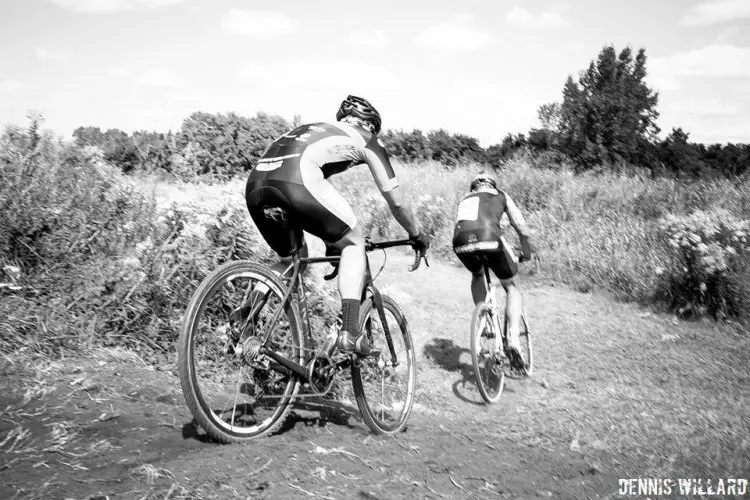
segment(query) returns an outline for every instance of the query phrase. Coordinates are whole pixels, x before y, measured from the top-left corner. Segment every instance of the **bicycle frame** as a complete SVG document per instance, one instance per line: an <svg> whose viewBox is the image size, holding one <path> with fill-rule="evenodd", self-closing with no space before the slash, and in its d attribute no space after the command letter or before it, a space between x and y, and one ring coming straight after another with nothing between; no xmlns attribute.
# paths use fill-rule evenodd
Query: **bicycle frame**
<svg viewBox="0 0 750 500"><path fill-rule="evenodd" d="M495 291L497 287L502 285L493 283L491 279L489 266L485 263L483 266L483 278L486 294L484 302L488 305L493 322L493 326L498 330L500 335L495 335L496 340L501 336L505 336L505 329L501 324L499 321L497 307L497 301ZM502 324L503 326L505 322L505 318Z"/></svg>
<svg viewBox="0 0 750 500"><path fill-rule="evenodd" d="M292 254L292 263L281 275L282 279L291 272L289 284L279 307L270 321L264 328L258 336L262 338L261 346L258 352L269 357L294 374L306 381L309 377L309 372L307 368L285 357L266 347L277 323L298 285L299 286L304 304L305 316L304 320L307 339L312 338L312 330L310 324L305 285L300 268L302 264L336 263L340 261L340 256L312 257L299 257L299 251L295 250ZM399 362L394 347L390 330L385 315L381 294L374 284L370 268L369 258L366 253L365 279L362 296L362 303L366 300L369 293L380 318L391 356L393 366L397 366ZM410 244L410 240L395 240L376 243L368 242L366 246L366 252L374 250ZM300 299L298 295L296 303L300 304Z"/></svg>
<svg viewBox="0 0 750 500"><path fill-rule="evenodd" d="M487 294L485 298L485 302L489 306L493 320L498 321L494 326L498 329L502 337L505 339L508 319L508 313L507 308L504 308L504 315L502 323L498 319L497 300L495 291L501 284L492 283L489 265L485 262L483 265L483 278L485 287ZM515 284L521 297L521 312L522 316L525 316L525 301L523 297L523 292L519 284ZM522 256L519 256L519 262L523 262Z"/></svg>

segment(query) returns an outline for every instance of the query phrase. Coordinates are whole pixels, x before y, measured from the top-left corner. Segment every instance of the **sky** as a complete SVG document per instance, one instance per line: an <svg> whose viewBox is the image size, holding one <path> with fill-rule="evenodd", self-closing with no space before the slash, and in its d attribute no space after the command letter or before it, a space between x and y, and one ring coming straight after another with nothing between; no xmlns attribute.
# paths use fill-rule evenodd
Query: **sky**
<svg viewBox="0 0 750 500"><path fill-rule="evenodd" d="M647 49L647 83L659 93L659 124L664 134L679 126L689 133L691 141L707 143L750 142L750 0L551 0L376 1L302 0L267 2L243 0L0 0L0 125L28 123L27 115L33 111L43 113L46 127L66 138L79 126L173 132L192 112L235 113L251 117L260 111L306 121L333 120L339 104L349 93L365 97L381 112L384 128L427 131L439 128L476 137L484 147L500 142L507 133L523 133L539 125L537 110L542 104L561 100L565 79L578 76L606 45Z"/></svg>

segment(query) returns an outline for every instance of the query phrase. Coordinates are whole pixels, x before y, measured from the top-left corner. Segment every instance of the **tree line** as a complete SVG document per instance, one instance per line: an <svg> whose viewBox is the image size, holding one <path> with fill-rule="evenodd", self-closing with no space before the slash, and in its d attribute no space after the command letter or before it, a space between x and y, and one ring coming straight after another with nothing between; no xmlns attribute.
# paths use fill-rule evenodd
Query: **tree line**
<svg viewBox="0 0 750 500"><path fill-rule="evenodd" d="M380 136L392 156L406 162L437 161L450 168L466 162L498 167L509 160L521 156L531 157L535 164L544 166L569 164L577 171L634 166L647 169L655 176L672 175L691 177L736 177L750 172L750 144L707 145L690 142L688 132L676 127L663 139L658 138L660 130L657 124L659 95L646 85L646 49L639 49L635 54L628 46L619 52L607 45L577 78L569 77L562 88L562 101L543 104L537 111L540 126L525 133L509 134L499 143L483 149L476 138L443 130L421 131L386 130ZM219 114L196 112L185 119L178 131L166 133L137 131L130 135L118 129L102 131L97 127L79 127L73 134L78 145L99 147L106 159L126 171L164 171L184 178L200 175L226 178L249 170L271 141L299 123L297 116L291 123L280 116L260 113L253 117L245 117L235 113Z"/></svg>

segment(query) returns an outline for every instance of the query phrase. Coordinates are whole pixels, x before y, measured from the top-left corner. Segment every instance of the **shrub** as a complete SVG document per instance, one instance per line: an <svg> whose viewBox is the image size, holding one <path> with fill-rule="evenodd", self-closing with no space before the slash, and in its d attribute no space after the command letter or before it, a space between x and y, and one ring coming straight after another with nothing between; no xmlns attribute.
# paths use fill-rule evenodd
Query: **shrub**
<svg viewBox="0 0 750 500"><path fill-rule="evenodd" d="M748 260L747 253L750 248L750 221L741 219L723 208L708 211L697 210L687 216L668 215L659 223L672 253L669 265L664 274L664 290L669 296L674 307L684 314L700 314L708 312L716 317L739 316L747 311L748 298L747 292Z"/></svg>
<svg viewBox="0 0 750 500"><path fill-rule="evenodd" d="M158 238L161 231L155 223L154 198L138 191L121 173L101 162L101 152L64 144L50 134L39 132L39 121L34 119L28 129L12 128L0 137L0 169L4 181L0 185L0 208L5 216L0 221L0 264L20 268L19 289L12 296L18 307L8 328L18 328L18 334L3 340L13 348L31 347L45 350L80 341L95 331L97 316L106 317L113 313L114 298L127 292L136 278L119 258L147 236Z"/></svg>

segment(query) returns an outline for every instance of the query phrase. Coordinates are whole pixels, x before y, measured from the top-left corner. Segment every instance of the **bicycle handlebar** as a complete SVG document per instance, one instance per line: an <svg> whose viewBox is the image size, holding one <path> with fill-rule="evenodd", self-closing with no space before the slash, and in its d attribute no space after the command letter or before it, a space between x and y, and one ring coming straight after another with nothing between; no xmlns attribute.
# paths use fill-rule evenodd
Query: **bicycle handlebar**
<svg viewBox="0 0 750 500"><path fill-rule="evenodd" d="M414 249L415 242L410 239L389 240L378 242L374 242L367 238L366 237L365 246L365 250L369 252L374 250L383 249L400 246L412 246ZM429 263L426 254L425 250L419 251L415 249L415 259L413 264L407 269L412 272L419 268L422 259L424 259L426 267L429 267Z"/></svg>
<svg viewBox="0 0 750 500"><path fill-rule="evenodd" d="M533 266L529 269L531 274L535 274L539 272L540 265L540 261L539 256L534 252L529 259L526 259L522 253L518 255L518 262L521 263L527 262Z"/></svg>
<svg viewBox="0 0 750 500"><path fill-rule="evenodd" d="M415 242L410 239L384 240L385 241L373 242L369 237L365 239L365 251L370 252L375 250L384 249L401 246L410 246L414 247ZM415 259L413 264L408 269L411 273L419 268L422 259L424 259L426 267L429 267L429 263L426 254L426 250L418 251L415 248ZM333 271L327 275L324 276L324 280L329 281L338 275L338 265L335 265Z"/></svg>

